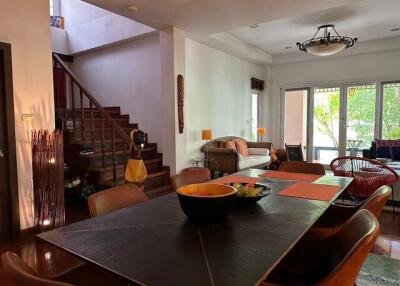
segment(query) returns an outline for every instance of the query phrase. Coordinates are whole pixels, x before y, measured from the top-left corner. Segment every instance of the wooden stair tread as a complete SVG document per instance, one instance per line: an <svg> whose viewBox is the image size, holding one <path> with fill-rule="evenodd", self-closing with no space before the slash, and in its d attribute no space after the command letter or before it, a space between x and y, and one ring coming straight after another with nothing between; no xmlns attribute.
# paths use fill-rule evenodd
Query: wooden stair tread
<svg viewBox="0 0 400 286"><path fill-rule="evenodd" d="M103 153L104 152L98 151L93 154L87 155L83 155L79 154L78 156L82 158L90 158L99 157L103 156ZM125 154L124 150L118 150L114 152L117 155L121 155ZM114 153L111 151L106 151L104 154L106 156L112 155ZM127 151L126 153L128 154L129 152Z"/></svg>
<svg viewBox="0 0 400 286"><path fill-rule="evenodd" d="M101 132L102 129L103 129L105 133L112 130L112 127L108 127L100 128L102 127L96 127L92 129L91 127L85 127L85 132L90 133L93 129L93 132ZM76 126L75 131L68 129L68 132L74 133L78 133L77 136L80 136L82 131L82 129L81 127L77 127ZM131 131L132 131L133 128L127 127L121 127L122 129L128 133Z"/></svg>
<svg viewBox="0 0 400 286"><path fill-rule="evenodd" d="M113 118L115 122L116 121L125 121L130 119L126 117L122 115L118 118ZM107 121L107 118L101 118L95 117L94 116L93 121ZM88 117L85 117L84 120L84 122L90 123L90 122L92 119ZM80 117L76 117L75 120L77 122L81 122L81 118ZM68 118L68 121L73 121L73 119L72 118Z"/></svg>
<svg viewBox="0 0 400 286"><path fill-rule="evenodd" d="M111 166L101 167L89 167L89 171L94 172L101 172L110 170L114 169L113 168L112 164ZM148 164L160 162L162 161L162 157L158 157L160 158L148 159L150 160L144 160L145 165L146 163ZM125 164L116 164L116 168L125 168Z"/></svg>
<svg viewBox="0 0 400 286"><path fill-rule="evenodd" d="M165 170L164 170L150 174L148 174L146 181L147 181L154 178L163 176L167 176L168 174L169 173ZM125 177L123 176L119 176L121 177L117 177L116 181L118 182L121 181L125 181ZM113 182L113 180L104 180L101 182Z"/></svg>
<svg viewBox="0 0 400 286"><path fill-rule="evenodd" d="M84 143L83 140L79 139L74 139L72 140L71 140L70 144L82 144ZM103 142L106 143L112 143L113 141L114 140L110 139L104 139ZM95 142L93 143L97 144L102 143L102 140L98 139L97 139L93 141ZM116 143L120 143L125 141L122 139L117 139L116 137L115 142ZM87 140L86 139L85 144L91 144L92 142L91 138Z"/></svg>

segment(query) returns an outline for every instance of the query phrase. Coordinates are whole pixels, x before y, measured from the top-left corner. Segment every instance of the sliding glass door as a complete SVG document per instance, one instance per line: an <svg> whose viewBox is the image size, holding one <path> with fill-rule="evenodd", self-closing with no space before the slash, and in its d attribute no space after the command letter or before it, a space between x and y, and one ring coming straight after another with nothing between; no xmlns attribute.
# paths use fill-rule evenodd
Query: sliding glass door
<svg viewBox="0 0 400 286"><path fill-rule="evenodd" d="M363 149L369 148L377 133L375 124L376 118L377 87L375 83L359 85L343 85L320 87L315 87L311 89L295 89L285 90L284 97L284 126L283 139L286 144L301 144L305 147L304 154L310 162L317 162L328 166L334 158L342 156L361 156ZM383 120L386 125L383 129L384 137L400 137L400 115L397 111L400 107L400 84L383 85Z"/></svg>
<svg viewBox="0 0 400 286"><path fill-rule="evenodd" d="M313 120L312 129L313 133L312 155L312 161L315 162L327 165L335 158L339 156L340 139L339 135L340 127L341 87L330 87L328 88L314 88L313 99Z"/></svg>
<svg viewBox="0 0 400 286"><path fill-rule="evenodd" d="M306 150L307 146L307 131L308 101L309 89L296 89L292 90L285 90L284 101L284 143L291 145L296 145L301 144L303 148L303 155L306 160L307 154Z"/></svg>
<svg viewBox="0 0 400 286"><path fill-rule="evenodd" d="M346 107L346 121L345 132L346 156L362 156L362 150L365 149L370 148L372 142L375 136L376 102L376 84L372 84L368 85L363 85L345 86L346 96L345 101Z"/></svg>
<svg viewBox="0 0 400 286"><path fill-rule="evenodd" d="M387 139L396 139L400 138L400 82L396 82L394 83L384 83L382 86L382 118L381 122L382 124L381 128L382 132L382 138Z"/></svg>

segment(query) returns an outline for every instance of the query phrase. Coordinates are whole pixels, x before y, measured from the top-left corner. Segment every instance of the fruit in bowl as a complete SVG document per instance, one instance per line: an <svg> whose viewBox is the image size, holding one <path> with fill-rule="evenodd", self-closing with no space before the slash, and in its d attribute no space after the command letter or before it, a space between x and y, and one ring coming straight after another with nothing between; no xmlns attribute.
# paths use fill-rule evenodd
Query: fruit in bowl
<svg viewBox="0 0 400 286"><path fill-rule="evenodd" d="M195 184L183 186L177 190L178 199L182 209L188 218L202 220L217 220L222 219L227 216L235 201L238 190L230 186L215 184Z"/></svg>
<svg viewBox="0 0 400 286"><path fill-rule="evenodd" d="M253 183L249 183L244 186L240 183L234 183L233 186L235 188L238 190L237 196L242 197L254 197L258 196L262 192L263 188L258 186L257 188Z"/></svg>
<svg viewBox="0 0 400 286"><path fill-rule="evenodd" d="M251 203L256 202L265 197L271 194L271 189L268 187L261 184L257 184L249 183L241 182L243 183L229 183L225 185L231 186L238 190L237 197L237 202Z"/></svg>

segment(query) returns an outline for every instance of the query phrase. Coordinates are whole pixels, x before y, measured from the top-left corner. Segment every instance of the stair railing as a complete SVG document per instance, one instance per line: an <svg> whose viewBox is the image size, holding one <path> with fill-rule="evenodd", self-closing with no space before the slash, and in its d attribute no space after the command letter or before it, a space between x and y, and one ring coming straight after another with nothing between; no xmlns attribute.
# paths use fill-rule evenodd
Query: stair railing
<svg viewBox="0 0 400 286"><path fill-rule="evenodd" d="M86 134L85 121L89 119L91 128L91 144L93 149L95 149L95 125L94 110L100 112L101 154L102 152L102 168L105 168L105 145L104 122L106 121L111 126L112 148L113 181L115 184L117 180L116 157L116 141L118 137L121 141L122 140L125 163L128 161L128 149L132 140L124 130L101 105L94 97L79 81L77 77L65 63L61 59L57 54L53 54L53 64L57 67L61 67L70 81L66 80L65 103L62 107L56 105L57 109L62 111L63 122L63 128L68 129L67 123L71 119L68 106L70 106L72 113L72 130L74 133L78 130L77 125L77 115L80 116L81 128L81 134L80 134L83 144L86 144ZM89 118L86 119L84 103L84 99L88 100L88 105L90 114ZM76 103L75 92L76 90L79 94L79 99ZM54 87L55 91L58 90L57 81L54 81L55 86ZM68 82L70 84L69 93L67 86Z"/></svg>

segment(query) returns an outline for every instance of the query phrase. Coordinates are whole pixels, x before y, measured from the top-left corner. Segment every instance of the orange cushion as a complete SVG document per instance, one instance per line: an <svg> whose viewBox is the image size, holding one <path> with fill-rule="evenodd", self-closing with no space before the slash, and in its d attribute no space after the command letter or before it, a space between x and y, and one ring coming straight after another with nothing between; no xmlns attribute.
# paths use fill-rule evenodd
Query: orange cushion
<svg viewBox="0 0 400 286"><path fill-rule="evenodd" d="M234 141L230 140L229 141L225 141L225 148L235 150L236 152L236 146Z"/></svg>
<svg viewBox="0 0 400 286"><path fill-rule="evenodd" d="M237 152L244 157L249 156L249 150L248 152L247 142L244 140L240 139L236 139L234 140Z"/></svg>

